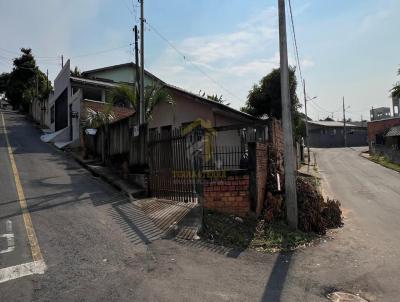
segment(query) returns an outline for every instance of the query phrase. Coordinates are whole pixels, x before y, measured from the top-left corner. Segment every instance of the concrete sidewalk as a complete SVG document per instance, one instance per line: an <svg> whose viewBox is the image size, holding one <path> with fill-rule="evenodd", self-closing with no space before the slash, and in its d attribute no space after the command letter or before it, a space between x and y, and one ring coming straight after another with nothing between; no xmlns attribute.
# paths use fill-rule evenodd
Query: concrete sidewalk
<svg viewBox="0 0 400 302"><path fill-rule="evenodd" d="M126 194L129 198L134 199L134 198L143 197L145 193L145 189L122 178L120 173L117 172L106 166L100 165L99 161L90 159L91 160L84 159L79 152L71 151L67 153L70 155L80 164L94 175L99 177L119 190Z"/></svg>

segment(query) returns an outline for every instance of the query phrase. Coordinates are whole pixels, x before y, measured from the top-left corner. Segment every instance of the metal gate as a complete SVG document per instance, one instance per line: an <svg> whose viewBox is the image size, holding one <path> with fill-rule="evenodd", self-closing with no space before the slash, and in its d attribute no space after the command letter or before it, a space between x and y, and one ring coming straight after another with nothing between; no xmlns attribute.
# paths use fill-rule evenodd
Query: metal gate
<svg viewBox="0 0 400 302"><path fill-rule="evenodd" d="M202 170L203 137L201 129L197 129L193 130L189 133L185 133L182 129L172 129L168 127L163 127L160 132L150 131L148 145L150 172L149 183L150 193L153 197L178 201L183 202L198 202L202 192L201 180Z"/></svg>

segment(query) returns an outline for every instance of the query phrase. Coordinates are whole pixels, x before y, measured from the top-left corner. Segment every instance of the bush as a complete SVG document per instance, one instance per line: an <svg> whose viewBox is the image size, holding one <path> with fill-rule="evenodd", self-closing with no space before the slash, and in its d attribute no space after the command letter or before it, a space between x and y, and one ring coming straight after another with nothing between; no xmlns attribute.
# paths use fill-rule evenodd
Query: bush
<svg viewBox="0 0 400 302"><path fill-rule="evenodd" d="M326 203L322 195L317 188L317 184L314 179L308 179L300 177L297 180L298 213L299 217L299 229L305 232L314 232L321 235L326 234L326 229L340 227L343 225L342 218L342 212L340 208L341 205L339 201L328 198Z"/></svg>
<svg viewBox="0 0 400 302"><path fill-rule="evenodd" d="M340 227L343 225L342 218L342 212L340 208L341 205L339 201L331 199L328 198L326 203L325 203L321 213L322 217L324 220L327 228L335 228Z"/></svg>
<svg viewBox="0 0 400 302"><path fill-rule="evenodd" d="M322 235L326 233L326 224L322 216L322 207L324 203L323 197L317 189L310 179L299 177L297 180L297 191L298 213L298 225L299 229L305 232L313 232Z"/></svg>

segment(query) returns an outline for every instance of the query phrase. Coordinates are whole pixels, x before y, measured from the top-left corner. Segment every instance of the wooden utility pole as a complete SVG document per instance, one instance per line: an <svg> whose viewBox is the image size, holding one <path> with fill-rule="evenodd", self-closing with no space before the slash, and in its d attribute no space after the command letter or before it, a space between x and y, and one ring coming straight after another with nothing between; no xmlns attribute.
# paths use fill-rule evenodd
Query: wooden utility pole
<svg viewBox="0 0 400 302"><path fill-rule="evenodd" d="M306 94L305 81L303 78L303 92L304 96L305 112L306 118L305 116L306 136L307 153L308 157L308 166L310 166L310 155L309 138L308 120L307 109L307 99Z"/></svg>
<svg viewBox="0 0 400 302"><path fill-rule="evenodd" d="M284 156L285 190L285 199L287 211L287 219L290 228L297 229L298 225L298 213L296 187L296 165L293 140L293 135L291 109L291 105L289 93L289 75L288 66L287 43L286 28L285 5L285 0L278 0L279 18L279 32L280 54L280 73L281 87L282 109L282 120L284 136Z"/></svg>
<svg viewBox="0 0 400 302"><path fill-rule="evenodd" d="M64 64L63 55L61 55L61 68L63 68Z"/></svg>
<svg viewBox="0 0 400 302"><path fill-rule="evenodd" d="M145 110L144 89L144 20L144 0L140 0L141 9L140 26L140 107L140 117L139 115L140 125L141 125L145 123Z"/></svg>
<svg viewBox="0 0 400 302"><path fill-rule="evenodd" d="M347 147L347 141L346 126L346 120L345 109L346 111L344 98L343 96L343 124L344 130L343 128L344 132L344 147Z"/></svg>

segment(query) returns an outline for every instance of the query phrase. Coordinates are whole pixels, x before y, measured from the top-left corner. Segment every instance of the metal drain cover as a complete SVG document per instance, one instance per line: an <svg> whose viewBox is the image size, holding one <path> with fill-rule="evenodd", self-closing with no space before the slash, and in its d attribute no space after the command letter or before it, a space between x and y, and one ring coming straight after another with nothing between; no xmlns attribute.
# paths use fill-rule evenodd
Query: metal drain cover
<svg viewBox="0 0 400 302"><path fill-rule="evenodd" d="M369 302L359 296L353 294L337 291L335 292L329 293L327 296L327 298L333 302Z"/></svg>

